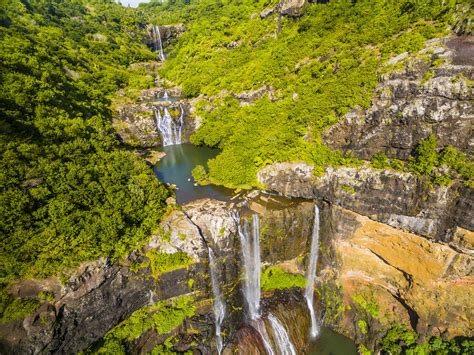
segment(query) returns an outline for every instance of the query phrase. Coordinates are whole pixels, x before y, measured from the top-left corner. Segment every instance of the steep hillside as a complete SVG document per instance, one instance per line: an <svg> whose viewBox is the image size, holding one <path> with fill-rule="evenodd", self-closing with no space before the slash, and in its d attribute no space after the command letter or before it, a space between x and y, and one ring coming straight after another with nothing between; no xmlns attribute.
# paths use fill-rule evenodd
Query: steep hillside
<svg viewBox="0 0 474 355"><path fill-rule="evenodd" d="M333 0L322 4L288 1L272 8L278 2L228 1L207 1L162 3L154 2L143 6L158 24L184 23L186 30L169 49L168 58L160 71L161 75L181 85L185 96L204 95L197 105L196 115L205 117L204 123L193 138L193 142L221 148L223 153L210 163L209 177L211 181L232 186L255 186L256 171L269 163L292 160L302 160L316 165L318 172L327 164L338 166L358 163L350 152L344 154L327 148L321 141L321 135L329 127L343 118L345 114L356 107L368 108L384 64L390 58L405 52L415 53L422 49L427 39L449 34L449 26L455 26L460 20L453 14L462 7L463 2L449 1L442 4L438 1L365 1ZM259 95L253 95L253 105L241 104L239 97L251 95L258 89Z"/></svg>
<svg viewBox="0 0 474 355"><path fill-rule="evenodd" d="M10 280L20 277L46 277L100 256L119 257L145 242L163 212L168 192L156 179L143 161L121 147L111 125L110 99L119 88L126 86L148 88L154 81L142 71L127 68L131 63L155 57L142 42L144 30L140 25L145 22L143 13L116 5L111 1L47 1L27 1L10 0L2 2L0 13L0 99L2 172L1 177L1 230L0 281L3 288ZM7 309L8 297L2 292L2 320L28 310L18 303Z"/></svg>

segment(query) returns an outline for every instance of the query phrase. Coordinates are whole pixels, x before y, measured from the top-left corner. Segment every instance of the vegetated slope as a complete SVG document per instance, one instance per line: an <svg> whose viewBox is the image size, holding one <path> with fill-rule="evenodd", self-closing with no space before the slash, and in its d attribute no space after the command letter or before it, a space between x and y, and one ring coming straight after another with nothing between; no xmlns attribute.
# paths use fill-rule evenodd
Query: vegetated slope
<svg viewBox="0 0 474 355"><path fill-rule="evenodd" d="M141 44L144 31L138 24L146 22L141 11L123 8L112 1L89 1L75 0L65 1L7 0L2 2L0 13L0 73L1 77L0 100L1 133L0 140L2 161L1 182L1 223L0 281L3 286L16 277L44 277L99 256L118 257L144 242L163 213L168 192L158 181L142 160L122 148L110 124L110 97L120 88L126 86L145 88L153 84L153 79L147 77L139 70L128 69L129 63L155 58L154 54Z"/></svg>
<svg viewBox="0 0 474 355"><path fill-rule="evenodd" d="M161 72L163 76L182 85L184 94L188 96L204 95L212 98L212 103L203 100L197 113L206 119L193 138L194 143L223 148L222 153L209 164L209 177L211 181L231 186L254 186L256 171L266 164L277 161L302 160L315 164L318 172L326 165L338 166L356 163L355 159L330 150L321 143L320 134L355 106L367 108L377 82L377 72L381 65L394 55L407 51L414 53L421 49L427 39L445 35L459 1L405 1L333 0L326 4L307 4L300 18L279 17L275 15L262 19L258 13L277 2L231 1L200 0L189 3L175 2L164 4L153 2L144 6L148 12L155 14L155 21L161 24L183 22L187 30L171 50ZM236 98L230 95L258 89L266 85L272 95L265 95L251 105L241 106Z"/></svg>

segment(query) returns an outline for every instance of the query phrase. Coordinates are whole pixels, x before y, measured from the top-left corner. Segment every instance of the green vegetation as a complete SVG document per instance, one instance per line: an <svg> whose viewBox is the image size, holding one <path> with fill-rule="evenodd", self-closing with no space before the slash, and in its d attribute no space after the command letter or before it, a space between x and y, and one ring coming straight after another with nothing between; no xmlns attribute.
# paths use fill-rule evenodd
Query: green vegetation
<svg viewBox="0 0 474 355"><path fill-rule="evenodd" d="M417 343L418 336L415 332L408 329L401 325L395 325L386 334L381 343L383 351L389 354L399 354L403 353L408 354L471 354L474 352L474 341L472 340L457 339L449 341L446 341L438 337L431 337L426 343Z"/></svg>
<svg viewBox="0 0 474 355"><path fill-rule="evenodd" d="M377 304L371 300L364 296L359 294L357 294L352 296L352 300L363 309L371 316L374 318L378 318L379 314L379 309Z"/></svg>
<svg viewBox="0 0 474 355"><path fill-rule="evenodd" d="M44 277L99 256L120 256L143 243L163 213L168 192L156 179L143 161L130 152L122 150L110 124L110 99L118 89L134 84L142 74L139 69L130 70L129 65L136 61L148 60L155 56L141 43L143 32L138 25L145 21L142 14L136 10L126 9L109 1L48 2L48 7L41 1L6 0L2 2L0 17L1 79L1 135L0 144L2 157L0 229L2 237L0 279L4 283L15 277Z"/></svg>
<svg viewBox="0 0 474 355"><path fill-rule="evenodd" d="M366 348L365 345L361 344L358 346L358 350L359 354L364 355L370 355L372 354L371 351Z"/></svg>
<svg viewBox="0 0 474 355"><path fill-rule="evenodd" d="M143 12L135 9L128 9L106 0L43 1L37 0L3 0L0 9L0 156L2 169L0 176L0 239L0 288L5 289L11 280L23 277L47 277L101 256L117 258L142 245L158 222L165 209L165 200L170 194L157 180L145 163L134 154L124 150L117 138L111 125L111 100L120 88L142 89L154 84L143 68L130 66L133 62L146 61L157 57L142 42L145 29L140 24L148 22ZM32 302L16 301L1 297L2 319L11 319L19 314L15 309L22 303L24 313L33 308Z"/></svg>
<svg viewBox="0 0 474 355"><path fill-rule="evenodd" d="M314 164L318 173L327 165L339 166L357 163L354 158L329 149L321 143L321 133L355 106L368 107L377 81L377 72L388 58L406 51L414 53L421 49L426 40L438 35L444 35L457 3L466 1L405 0L401 1L332 0L327 4L309 4L300 19L283 18L276 21L277 14L262 20L257 13L277 2L214 0L184 1L179 0L163 3L156 1L142 5L160 24L183 23L187 29L174 44L160 73L164 77L182 85L185 96L195 97L201 94L212 98L212 105L206 100L201 101L196 114L205 118L204 123L192 138L193 143L222 148L222 153L209 162L209 181L233 187L248 187L256 185L256 171L271 162L303 160ZM242 106L232 94L254 91L266 87L266 92L251 105Z"/></svg>
<svg viewBox="0 0 474 355"><path fill-rule="evenodd" d="M408 169L418 175L430 177L434 183L441 185L447 185L452 181L453 177L457 177L463 179L467 185L474 186L474 162L463 153L458 151L449 145L441 149L438 148L438 143L433 134L426 139L420 142L416 149L416 153L414 157L408 161Z"/></svg>
<svg viewBox="0 0 474 355"><path fill-rule="evenodd" d="M33 313L40 305L38 301L34 299L15 299L10 297L4 290L0 292L0 324L15 320L29 315Z"/></svg>
<svg viewBox="0 0 474 355"><path fill-rule="evenodd" d="M357 324L363 335L367 334L367 324L363 319L362 321L361 319L357 321Z"/></svg>
<svg viewBox="0 0 474 355"><path fill-rule="evenodd" d="M192 171L192 176L196 183L197 182L199 184L205 184L207 183L208 175L205 168L201 165L197 165Z"/></svg>
<svg viewBox="0 0 474 355"><path fill-rule="evenodd" d="M306 280L304 276L297 274L292 274L287 272L283 270L277 266L270 266L263 271L261 275L261 286L262 290L267 291L267 290L284 289L295 287L304 288L306 285Z"/></svg>
<svg viewBox="0 0 474 355"><path fill-rule="evenodd" d="M192 317L195 313L195 308L192 296L181 296L177 298L169 301L159 302L151 306L144 307L135 312L127 319L115 327L106 334L99 344L88 350L87 353L111 354L125 354L125 344L136 339L149 330L153 329L159 334L167 334L182 324L186 317ZM169 350L171 344L165 347Z"/></svg>
<svg viewBox="0 0 474 355"><path fill-rule="evenodd" d="M137 271L140 269L150 267L152 275L157 280L161 274L185 267L187 267L195 261L184 252L180 252L170 253L162 252L156 249L152 249L145 254L148 260L138 264L132 265L131 268L132 270Z"/></svg>
<svg viewBox="0 0 474 355"><path fill-rule="evenodd" d="M419 143L416 148L414 154L406 163L396 159L389 159L383 152L379 152L374 155L371 162L372 167L380 169L392 169L411 172L419 176L424 176L431 182L440 185L449 185L454 178L463 180L466 185L474 187L474 163L470 157L451 146L440 147L435 135L431 135Z"/></svg>

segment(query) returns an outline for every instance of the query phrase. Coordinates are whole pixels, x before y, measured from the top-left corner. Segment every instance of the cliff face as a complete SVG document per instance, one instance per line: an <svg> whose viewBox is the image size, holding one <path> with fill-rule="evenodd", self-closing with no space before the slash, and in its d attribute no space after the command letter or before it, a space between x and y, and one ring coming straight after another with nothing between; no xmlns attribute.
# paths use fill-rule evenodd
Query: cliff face
<svg viewBox="0 0 474 355"><path fill-rule="evenodd" d="M139 148L150 148L162 146L162 139L157 127L156 118L156 113L158 110L162 116L166 108L169 111L173 119L177 122L181 114L183 114L182 143L189 143L190 137L198 127L199 122L194 119L191 114L192 107L188 101L180 99L175 99L168 101L160 100L165 90L161 89L149 90L141 94L140 103L123 105L117 107L113 123L121 140L132 147ZM170 90L169 95L180 94L180 90Z"/></svg>
<svg viewBox="0 0 474 355"><path fill-rule="evenodd" d="M474 121L474 109L472 103L474 96L473 82L474 76L474 45L473 36L461 38L437 39L429 41L424 49L416 54L403 53L387 62L385 68L386 74L382 74L380 83L377 87L370 108L364 110L357 108L347 114L344 120L330 128L323 138L326 144L333 148L352 152L359 158L369 160L376 152L384 152L387 156L404 160L408 158L418 143L433 133L442 146L449 144L465 152L472 152L474 141L472 128Z"/></svg>
<svg viewBox="0 0 474 355"><path fill-rule="evenodd" d="M321 199L367 216L373 219L401 229L406 229L420 235L447 242L452 241L457 226L468 229L473 230L474 211L470 207L472 203L473 190L461 184L455 184L449 187L428 187L423 180L411 174L387 170L379 170L366 167L360 168L344 168L336 169L328 168L325 175L318 177L314 176L312 167L303 163L281 163L268 166L258 173L258 180L269 189L285 196Z"/></svg>
<svg viewBox="0 0 474 355"><path fill-rule="evenodd" d="M472 241L473 229L472 189L460 185L430 189L412 174L366 168L352 168L328 169L325 175L318 177L313 175L311 165L282 163L269 166L259 171L258 180L269 190L287 196L323 200L329 204L322 204L322 257L320 277L320 294L326 322L357 341L374 347L392 325L401 323L423 335L440 335L450 338L461 335L472 336L472 312L470 305L473 285L472 268L474 262Z"/></svg>

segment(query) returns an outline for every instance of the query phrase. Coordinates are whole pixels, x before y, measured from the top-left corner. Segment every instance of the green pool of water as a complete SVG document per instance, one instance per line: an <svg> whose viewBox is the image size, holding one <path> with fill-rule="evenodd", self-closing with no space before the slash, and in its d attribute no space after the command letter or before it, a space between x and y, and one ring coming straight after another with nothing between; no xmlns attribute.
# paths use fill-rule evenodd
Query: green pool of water
<svg viewBox="0 0 474 355"><path fill-rule="evenodd" d="M328 328L322 327L319 336L315 339L311 341L309 353L311 355L355 355L358 353L355 344L351 340L344 336L335 332Z"/></svg>
<svg viewBox="0 0 474 355"><path fill-rule="evenodd" d="M205 147L199 147L189 144L182 144L163 147L160 150L166 154L153 169L158 178L163 182L175 184L177 187L176 194L177 202L183 204L195 200L203 198L211 198L225 201L229 200L232 195L232 190L219 186L214 185L200 186L195 186L191 173L196 165L200 165L207 166L207 161L219 154L219 150Z"/></svg>

